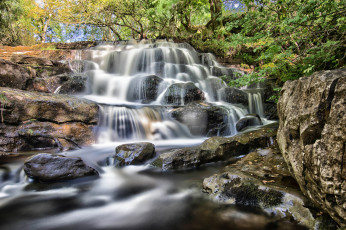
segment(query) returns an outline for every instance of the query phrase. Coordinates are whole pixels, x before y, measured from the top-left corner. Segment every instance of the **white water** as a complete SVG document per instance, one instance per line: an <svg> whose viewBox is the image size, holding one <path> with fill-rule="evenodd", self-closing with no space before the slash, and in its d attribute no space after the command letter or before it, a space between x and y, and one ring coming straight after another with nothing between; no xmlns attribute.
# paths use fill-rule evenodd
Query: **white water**
<svg viewBox="0 0 346 230"><path fill-rule="evenodd" d="M89 58L83 63L78 60L72 62L75 73L83 73L88 79L88 89L85 98L95 101L101 105L101 114L99 128L99 143L123 140L156 140L186 138L190 139L203 137L208 131L204 131L199 135L195 136L191 135L187 127L188 121L178 122L170 116L168 107L175 106L183 106L195 100L194 95L198 92L202 92L205 102L212 103L217 106L221 106L224 113L224 125L228 128L221 134L227 136L236 134L235 125L238 120L249 113L258 113L260 117L264 115L260 94L250 94L248 108L222 101L219 91L227 85L218 77L212 75L214 68L218 68L223 74L227 74L226 68L219 65L212 54L199 54L188 44L178 44L166 42L159 42L146 44L132 42L127 44L108 45L108 44L100 45L88 51ZM79 59L83 55L77 55ZM201 122L209 122L205 120Z"/></svg>

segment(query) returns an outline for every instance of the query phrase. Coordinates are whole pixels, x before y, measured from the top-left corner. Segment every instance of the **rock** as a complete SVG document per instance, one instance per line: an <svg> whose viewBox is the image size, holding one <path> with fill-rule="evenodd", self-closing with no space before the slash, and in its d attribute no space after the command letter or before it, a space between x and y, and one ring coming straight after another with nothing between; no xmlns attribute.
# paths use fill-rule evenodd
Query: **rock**
<svg viewBox="0 0 346 230"><path fill-rule="evenodd" d="M186 125L189 129L192 135L199 136L209 136L216 135L219 133L222 135L226 125L224 120L225 112L222 108L208 103L200 103L192 102L183 107L176 108L170 111L172 117L182 123Z"/></svg>
<svg viewBox="0 0 346 230"><path fill-rule="evenodd" d="M223 88L218 91L220 99L226 102L233 104L240 104L246 106L248 106L248 94L245 92L241 90L234 88L225 87Z"/></svg>
<svg viewBox="0 0 346 230"><path fill-rule="evenodd" d="M346 156L345 152L346 130L346 105L345 101L346 95L346 68L329 71L323 71L315 73L312 76L301 78L295 81L287 81L282 89L280 99L278 105L278 113L280 120L280 124L278 132L278 143L284 157L289 167L290 171L297 181L302 191L316 206L329 213L332 218L342 226L346 225Z"/></svg>
<svg viewBox="0 0 346 230"><path fill-rule="evenodd" d="M84 145L90 145L94 143L93 125L77 122L70 122L61 124L57 124L52 122L41 122L37 120L32 120L19 125L12 125L0 124L0 151L5 152L32 151L53 149L68 150L79 148Z"/></svg>
<svg viewBox="0 0 346 230"><path fill-rule="evenodd" d="M57 75L64 74L68 74L72 71L71 70L68 64L64 62L52 60L49 59L44 57L39 57L23 55L13 55L11 59L14 62L25 68L30 68L35 70L35 77L40 78L46 78Z"/></svg>
<svg viewBox="0 0 346 230"><path fill-rule="evenodd" d="M264 115L266 119L271 120L278 120L279 118L278 119L277 109L277 105L276 103L266 102L267 103L263 103L264 111Z"/></svg>
<svg viewBox="0 0 346 230"><path fill-rule="evenodd" d="M49 60L46 58L37 57L24 55L13 55L11 61L18 63L16 64L23 64L37 66L53 66L53 62Z"/></svg>
<svg viewBox="0 0 346 230"><path fill-rule="evenodd" d="M98 172L94 169L86 165L81 158L77 157L66 157L57 155L45 154L44 153L35 155L27 159L24 164L24 171L27 175L29 177L39 181L46 182L51 182L65 180L69 180L87 176L97 176Z"/></svg>
<svg viewBox="0 0 346 230"><path fill-rule="evenodd" d="M245 206L252 209L260 209L265 212L273 218L281 220L284 219L296 222L313 230L316 222L312 212L305 206L309 204L305 197L297 190L287 189L280 187L271 185L267 185L260 181L234 169L228 167L225 171L204 179L203 184L203 190L208 193L209 193L212 199L218 202L229 204Z"/></svg>
<svg viewBox="0 0 346 230"><path fill-rule="evenodd" d="M150 159L155 155L155 146L151 143L147 142L143 142L141 143L135 143L119 145L115 150L115 157L113 157L117 160L116 164L120 166L129 165L136 165L141 164Z"/></svg>
<svg viewBox="0 0 346 230"><path fill-rule="evenodd" d="M213 137L208 139L198 146L194 147L188 147L181 149L177 149L161 154L154 164L163 170L196 168L203 164L220 160L227 160L233 157L249 153L253 149L261 147L266 147L275 144L273 140L276 135L276 127L272 124L271 126L263 127L255 131L245 132L228 138L224 137Z"/></svg>
<svg viewBox="0 0 346 230"><path fill-rule="evenodd" d="M93 102L64 95L56 95L25 91L0 87L0 98L2 109L0 116L1 121L0 126L0 151L7 152L36 150L57 148L61 150L65 150L78 148L84 145L89 145L94 143L94 136L92 130L97 123L98 119L98 106Z"/></svg>
<svg viewBox="0 0 346 230"><path fill-rule="evenodd" d="M71 96L63 95L49 94L25 91L14 89L0 87L0 94L4 100L3 122L13 124L15 124L33 119L48 121L53 121L57 123L72 122L82 122L92 124L96 124L98 119L98 106L93 102L83 99L76 98Z"/></svg>
<svg viewBox="0 0 346 230"><path fill-rule="evenodd" d="M257 114L247 114L246 116L237 121L236 125L236 129L238 132L244 129L249 126L262 125L264 125L263 124L259 115Z"/></svg>
<svg viewBox="0 0 346 230"><path fill-rule="evenodd" d="M93 47L97 45L97 42L95 41L80 41L80 42L62 43L56 43L55 45L57 49L67 49L78 50L85 49Z"/></svg>
<svg viewBox="0 0 346 230"><path fill-rule="evenodd" d="M158 95L159 84L162 82L162 78L159 77L154 75L150 75L148 76L144 76L140 78L134 78L130 84L132 86L129 90L127 94L127 96L128 100L133 101L139 101L143 103L149 103L156 100L156 99Z"/></svg>
<svg viewBox="0 0 346 230"><path fill-rule="evenodd" d="M211 66L211 75L219 77L224 76L228 76L233 80L239 77L240 76L244 75L244 72L234 68L225 67L217 66Z"/></svg>
<svg viewBox="0 0 346 230"><path fill-rule="evenodd" d="M87 80L83 75L76 75L69 77L68 80L63 83L58 91L61 94L75 94L84 92L86 88L86 84Z"/></svg>
<svg viewBox="0 0 346 230"><path fill-rule="evenodd" d="M7 87L21 89L25 89L28 81L29 79L34 78L36 73L31 69L24 68L12 62L6 61L7 60L0 59L0 87Z"/></svg>
<svg viewBox="0 0 346 230"><path fill-rule="evenodd" d="M203 91L202 91L198 88L191 82L187 83L177 83L173 84L169 87L165 93L163 103L167 105L184 105L190 103L188 102L201 101L205 99Z"/></svg>

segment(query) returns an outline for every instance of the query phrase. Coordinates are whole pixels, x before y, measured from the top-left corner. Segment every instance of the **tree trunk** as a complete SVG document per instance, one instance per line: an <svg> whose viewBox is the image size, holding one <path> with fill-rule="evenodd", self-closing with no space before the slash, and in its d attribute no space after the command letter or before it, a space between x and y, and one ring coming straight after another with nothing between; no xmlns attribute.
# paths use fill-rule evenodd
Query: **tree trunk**
<svg viewBox="0 0 346 230"><path fill-rule="evenodd" d="M46 33L48 29L49 24L51 19L52 14L49 14L49 15L44 25L44 26L41 37L41 43L45 43L46 41Z"/></svg>
<svg viewBox="0 0 346 230"><path fill-rule="evenodd" d="M211 19L210 23L208 23L212 28L213 30L217 29L217 28L222 26L222 22L220 19L222 15L222 1L220 0L209 0L210 6Z"/></svg>

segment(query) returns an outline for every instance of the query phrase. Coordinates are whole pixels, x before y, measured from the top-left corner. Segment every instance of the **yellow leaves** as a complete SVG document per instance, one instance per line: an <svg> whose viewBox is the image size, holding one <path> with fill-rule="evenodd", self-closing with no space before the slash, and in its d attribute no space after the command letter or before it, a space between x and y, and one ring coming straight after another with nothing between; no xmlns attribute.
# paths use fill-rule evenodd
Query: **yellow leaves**
<svg viewBox="0 0 346 230"><path fill-rule="evenodd" d="M262 69L269 68L273 68L277 67L275 64L271 62L272 63L268 63L261 66Z"/></svg>

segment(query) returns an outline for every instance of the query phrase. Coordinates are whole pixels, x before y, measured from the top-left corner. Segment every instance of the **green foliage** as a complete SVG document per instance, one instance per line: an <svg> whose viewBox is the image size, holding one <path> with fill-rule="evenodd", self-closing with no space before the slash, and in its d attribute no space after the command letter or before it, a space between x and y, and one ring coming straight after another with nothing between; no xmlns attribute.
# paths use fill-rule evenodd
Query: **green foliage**
<svg viewBox="0 0 346 230"><path fill-rule="evenodd" d="M231 48L235 53L234 57L241 57L244 63L256 65L255 73L245 76L243 80L237 79L233 84L241 85L269 78L273 79L277 79L277 83L281 85L288 80L293 80L305 75L309 75L316 71L326 69L334 69L344 66L345 60L345 5L343 1L329 1L311 0L307 1L299 0L276 0L276 1L264 0L256 1L248 0L242 2L247 6L246 12L240 12L230 15L227 23L225 27L230 33L238 28L238 32L227 37L231 44Z"/></svg>
<svg viewBox="0 0 346 230"><path fill-rule="evenodd" d="M0 111L1 123L5 122L4 121L3 112L8 103L8 100L6 96L5 95L0 93Z"/></svg>

